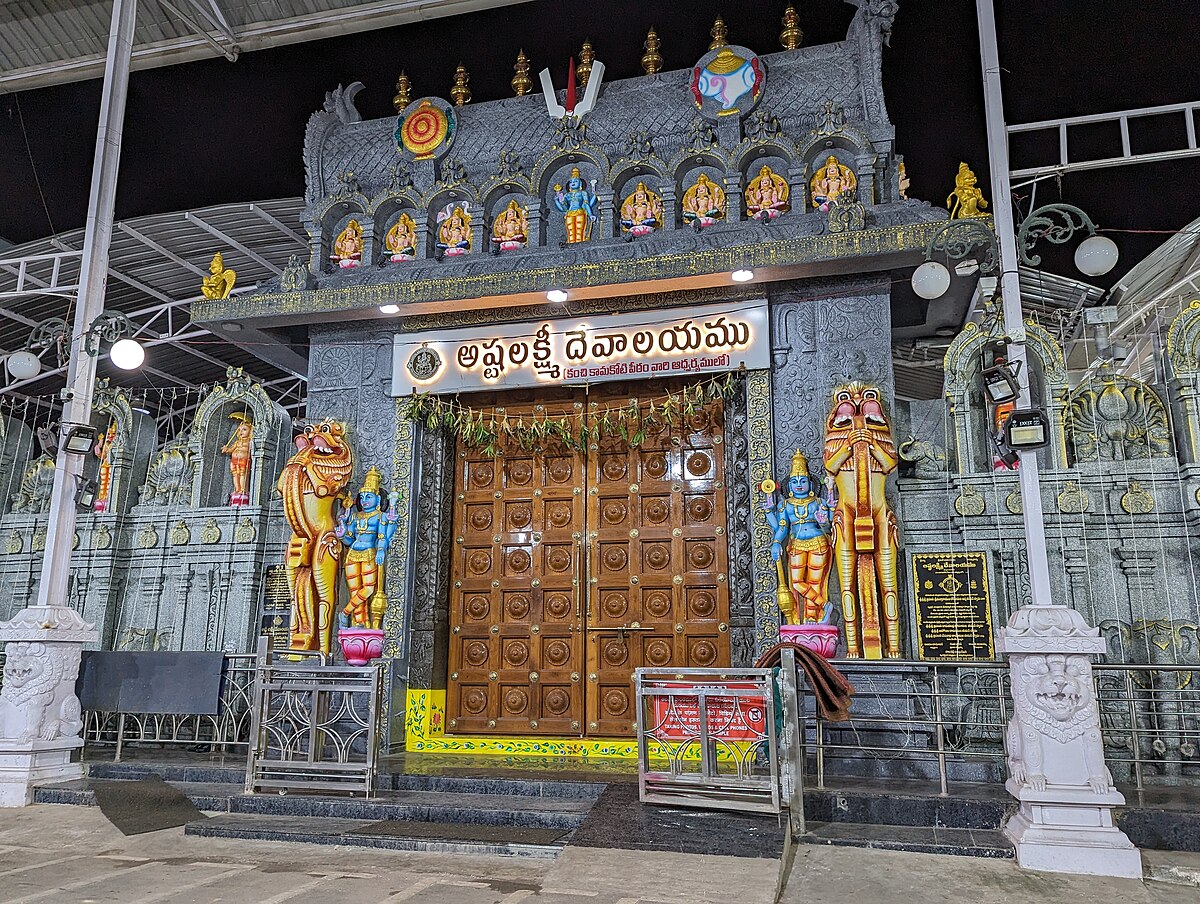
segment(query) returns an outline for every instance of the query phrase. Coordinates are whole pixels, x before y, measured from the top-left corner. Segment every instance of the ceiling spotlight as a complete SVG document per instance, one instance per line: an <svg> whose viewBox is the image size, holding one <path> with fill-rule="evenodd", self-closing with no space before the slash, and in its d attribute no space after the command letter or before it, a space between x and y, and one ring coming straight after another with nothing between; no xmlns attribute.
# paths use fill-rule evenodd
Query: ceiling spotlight
<svg viewBox="0 0 1200 904"><path fill-rule="evenodd" d="M569 298L567 291L560 289L552 289L547 292L547 298L550 302L559 303L565 303Z"/></svg>
<svg viewBox="0 0 1200 904"><path fill-rule="evenodd" d="M116 367L125 370L135 370L145 362L145 352L141 345L133 339L123 338L113 344L109 355L112 362Z"/></svg>
<svg viewBox="0 0 1200 904"><path fill-rule="evenodd" d="M390 315L399 313L400 309L399 305L395 304L387 304L379 306L380 313Z"/></svg>
<svg viewBox="0 0 1200 904"><path fill-rule="evenodd" d="M731 279L735 282L746 282L752 280L754 276L754 272L749 269L739 269L732 272Z"/></svg>

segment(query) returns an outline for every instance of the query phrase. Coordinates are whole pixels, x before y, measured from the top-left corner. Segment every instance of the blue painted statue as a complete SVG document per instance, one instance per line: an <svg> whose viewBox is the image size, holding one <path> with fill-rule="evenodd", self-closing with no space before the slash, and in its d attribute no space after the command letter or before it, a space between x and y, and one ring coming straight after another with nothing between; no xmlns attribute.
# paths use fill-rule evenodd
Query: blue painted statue
<svg viewBox="0 0 1200 904"><path fill-rule="evenodd" d="M381 586L382 567L389 547L397 528L398 516L396 507L399 497L397 492L388 493L389 508L385 513L381 507L381 474L374 466L367 473L355 504L344 505L335 534L348 549L345 557L344 574L351 598L342 612L350 627L379 629L386 609L386 598Z"/></svg>
<svg viewBox="0 0 1200 904"><path fill-rule="evenodd" d="M832 564L829 534L831 528L832 505L820 498L809 472L806 457L798 450L793 457L791 471L783 489L782 497L776 502L774 481L766 480L760 487L767 497L762 505L773 532L772 556L777 564L779 583L777 599L785 624L828 624L832 615L832 605L828 599L828 580Z"/></svg>
<svg viewBox="0 0 1200 904"><path fill-rule="evenodd" d="M555 185L555 205L559 211L563 213L566 230L566 239L569 244L584 242L590 239L596 217L595 209L597 201L593 181L591 190L588 189L580 174L578 167L572 169L565 191L561 185Z"/></svg>

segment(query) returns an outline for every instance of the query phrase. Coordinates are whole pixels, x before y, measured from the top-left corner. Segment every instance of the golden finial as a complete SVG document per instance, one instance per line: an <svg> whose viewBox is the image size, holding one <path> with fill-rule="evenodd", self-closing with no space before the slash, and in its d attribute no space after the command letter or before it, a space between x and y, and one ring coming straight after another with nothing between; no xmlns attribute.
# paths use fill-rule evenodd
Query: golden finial
<svg viewBox="0 0 1200 904"><path fill-rule="evenodd" d="M579 56L579 62L576 67L576 74L580 88L585 88L591 73L595 55L593 46L589 40L585 40L581 48Z"/></svg>
<svg viewBox="0 0 1200 904"><path fill-rule="evenodd" d="M411 103L411 81L407 76L403 70L399 76L396 83L396 94L393 99L393 105L397 113L400 112Z"/></svg>
<svg viewBox="0 0 1200 904"><path fill-rule="evenodd" d="M460 63L457 67L454 78L454 82L450 92L450 96L456 106L463 106L471 101L471 92L469 86L469 75L464 65Z"/></svg>
<svg viewBox="0 0 1200 904"><path fill-rule="evenodd" d="M528 58L522 48L518 53L514 67L515 74L510 83L516 96L524 96L531 90L533 83L530 74L530 66Z"/></svg>
<svg viewBox="0 0 1200 904"><path fill-rule="evenodd" d="M644 44L645 53L641 59L641 64L646 74L654 74L660 72L664 61L661 52L661 43L655 29L651 27L648 32Z"/></svg>
<svg viewBox="0 0 1200 904"><path fill-rule="evenodd" d="M710 31L712 40L708 48L710 51L718 49L728 44L728 31L722 17L718 16L715 21Z"/></svg>
<svg viewBox="0 0 1200 904"><path fill-rule="evenodd" d="M803 32L799 25L799 18L794 6L789 5L785 11L782 18L783 29L779 35L779 39L784 49L793 51L799 47L803 39Z"/></svg>

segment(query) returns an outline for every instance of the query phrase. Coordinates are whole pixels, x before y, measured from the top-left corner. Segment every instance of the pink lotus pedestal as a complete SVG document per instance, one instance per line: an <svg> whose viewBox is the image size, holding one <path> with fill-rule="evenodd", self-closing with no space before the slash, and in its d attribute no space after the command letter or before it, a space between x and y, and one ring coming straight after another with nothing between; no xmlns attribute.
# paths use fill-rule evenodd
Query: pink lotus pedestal
<svg viewBox="0 0 1200 904"><path fill-rule="evenodd" d="M356 666L365 666L371 661L381 657L383 646L384 632L378 629L356 628L341 628L338 633L338 637L344 657L349 665Z"/></svg>
<svg viewBox="0 0 1200 904"><path fill-rule="evenodd" d="M836 655L839 633L837 625L827 624L804 624L800 625L780 625L780 632L781 640L793 642L812 650L824 658L829 659Z"/></svg>

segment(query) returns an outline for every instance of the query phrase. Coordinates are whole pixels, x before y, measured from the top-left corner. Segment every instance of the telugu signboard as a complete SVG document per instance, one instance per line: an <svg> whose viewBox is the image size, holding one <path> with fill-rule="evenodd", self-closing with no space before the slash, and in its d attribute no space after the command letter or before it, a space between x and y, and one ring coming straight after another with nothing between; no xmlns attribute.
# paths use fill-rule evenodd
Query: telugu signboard
<svg viewBox="0 0 1200 904"><path fill-rule="evenodd" d="M946 661L990 660L994 658L992 622L986 556L984 552L913 553L912 566L917 632L918 658L922 660Z"/></svg>
<svg viewBox="0 0 1200 904"><path fill-rule="evenodd" d="M651 733L658 739L680 741L700 737L700 709L699 692L707 689L744 690L744 694L736 696L706 696L707 729L710 739L722 741L761 741L766 735L766 701L760 684L732 682L714 686L668 683L662 686L674 689L696 690L697 696L655 695L653 702L653 716L655 723Z"/></svg>
<svg viewBox="0 0 1200 904"><path fill-rule="evenodd" d="M726 304L470 328L395 335L393 360L393 395L402 396L414 392L452 393L546 385L571 385L628 379L680 376L769 367L769 331L766 299Z"/></svg>

